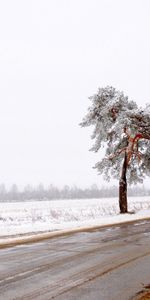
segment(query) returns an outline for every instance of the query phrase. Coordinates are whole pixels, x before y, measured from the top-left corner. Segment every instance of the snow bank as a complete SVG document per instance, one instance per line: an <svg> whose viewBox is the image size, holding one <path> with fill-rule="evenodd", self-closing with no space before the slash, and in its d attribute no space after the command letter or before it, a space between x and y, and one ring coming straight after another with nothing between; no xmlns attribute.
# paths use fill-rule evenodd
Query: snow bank
<svg viewBox="0 0 150 300"><path fill-rule="evenodd" d="M135 211L135 214L129 215L119 215L118 199L114 198L79 200L69 200L47 201L37 201L9 203L0 203L0 237L17 234L29 233L45 231L52 231L56 230L73 228L82 226L99 225L108 224L130 220L142 218L145 216L150 217L150 197L130 197L128 201L129 201L129 211Z"/></svg>

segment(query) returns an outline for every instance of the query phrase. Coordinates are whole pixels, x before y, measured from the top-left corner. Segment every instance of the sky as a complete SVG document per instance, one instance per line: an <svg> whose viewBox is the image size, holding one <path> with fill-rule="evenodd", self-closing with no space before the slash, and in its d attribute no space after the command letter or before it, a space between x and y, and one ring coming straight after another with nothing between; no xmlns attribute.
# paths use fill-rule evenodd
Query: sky
<svg viewBox="0 0 150 300"><path fill-rule="evenodd" d="M106 185L103 180L92 167L101 158L101 153L95 154L88 150L93 145L90 137L92 132L90 128L80 128L79 124L86 113L90 103L88 97L94 94L98 88L111 85L122 91L140 105L144 105L150 101L149 79L150 75L150 41L149 36L150 20L149 16L150 6L149 0L31 0L22 1L18 0L6 0L0 2L0 183L4 183L8 186L16 182L20 187L29 183L35 185L41 182L45 185L53 184L58 186L69 185L77 185L81 187L87 187L95 183L99 186Z"/></svg>

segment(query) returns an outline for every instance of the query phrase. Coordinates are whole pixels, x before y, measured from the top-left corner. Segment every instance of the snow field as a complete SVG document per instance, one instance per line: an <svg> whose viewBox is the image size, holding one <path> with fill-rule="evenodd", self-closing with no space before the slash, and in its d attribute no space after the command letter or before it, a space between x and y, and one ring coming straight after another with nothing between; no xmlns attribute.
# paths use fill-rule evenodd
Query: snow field
<svg viewBox="0 0 150 300"><path fill-rule="evenodd" d="M129 207L129 211L135 211L135 214L120 215L119 213L118 198L93 199L71 200L43 201L18 202L12 203L0 203L0 236L1 238L6 236L44 231L50 231L73 228L82 226L99 225L109 224L124 221L137 219L145 217L150 217L150 196L144 197L129 197L128 201Z"/></svg>

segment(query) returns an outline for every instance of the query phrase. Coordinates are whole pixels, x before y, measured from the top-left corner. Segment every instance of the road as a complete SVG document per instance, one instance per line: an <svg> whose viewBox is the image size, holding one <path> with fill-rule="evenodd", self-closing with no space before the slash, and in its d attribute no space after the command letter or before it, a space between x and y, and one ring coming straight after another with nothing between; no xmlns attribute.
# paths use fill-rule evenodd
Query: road
<svg viewBox="0 0 150 300"><path fill-rule="evenodd" d="M79 233L31 244L17 246L0 250L0 300L28 300L32 299L41 300L48 300L52 299L59 300L80 300L128 300L146 285L150 284L150 221L137 221L132 224L126 224L93 231Z"/></svg>

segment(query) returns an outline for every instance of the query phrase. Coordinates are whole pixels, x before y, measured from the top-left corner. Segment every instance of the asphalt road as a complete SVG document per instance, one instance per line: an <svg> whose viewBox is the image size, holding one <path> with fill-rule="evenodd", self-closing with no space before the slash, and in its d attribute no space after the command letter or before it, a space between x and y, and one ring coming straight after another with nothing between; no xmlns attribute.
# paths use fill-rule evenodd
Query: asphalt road
<svg viewBox="0 0 150 300"><path fill-rule="evenodd" d="M30 300L28 299L45 300L54 299L61 300L130 300L138 291L142 290L144 285L150 284L150 221L137 221L132 224L126 224L89 232L78 233L63 237L43 241L38 243L18 246L0 250L0 300Z"/></svg>

